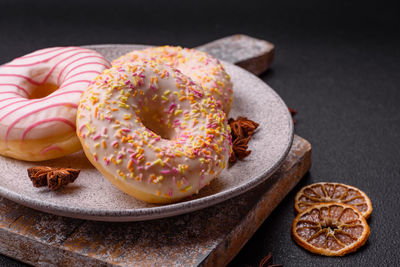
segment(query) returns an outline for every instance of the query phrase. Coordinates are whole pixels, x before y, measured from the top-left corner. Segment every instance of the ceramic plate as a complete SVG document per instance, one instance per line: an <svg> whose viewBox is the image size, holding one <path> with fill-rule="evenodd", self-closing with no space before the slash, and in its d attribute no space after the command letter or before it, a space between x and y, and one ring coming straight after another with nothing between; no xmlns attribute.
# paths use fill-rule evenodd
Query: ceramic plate
<svg viewBox="0 0 400 267"><path fill-rule="evenodd" d="M38 163L24 162L0 156L0 195L23 205L46 212L64 216L85 219L105 221L136 221L162 218L190 212L216 204L245 192L264 181L278 168L290 149L293 137L293 128L292 119L284 102L271 88L260 79L241 68L228 63L224 63L226 69L232 79L234 86L234 101L229 117L245 116L259 123L259 129L249 143L249 149L253 151L246 159L223 171L220 176L209 185L201 190L199 194L176 204L162 205L149 204L139 201L120 191L105 179L90 163L85 157L82 151L62 158ZM35 165L61 166L81 169L81 173L76 181L59 191L54 192L44 188L34 188L28 178L26 169ZM146 46L134 45L96 45L87 47L96 50L110 60L126 53L134 49L141 49Z"/></svg>

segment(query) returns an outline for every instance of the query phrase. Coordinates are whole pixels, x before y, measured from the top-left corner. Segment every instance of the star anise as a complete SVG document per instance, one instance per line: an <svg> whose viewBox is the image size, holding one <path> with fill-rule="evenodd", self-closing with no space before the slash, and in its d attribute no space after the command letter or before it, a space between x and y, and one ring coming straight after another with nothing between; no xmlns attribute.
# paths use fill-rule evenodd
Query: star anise
<svg viewBox="0 0 400 267"><path fill-rule="evenodd" d="M255 122L244 117L238 117L236 120L231 118L228 122L231 128L232 144L232 152L229 161L231 165L235 163L237 159L241 160L248 156L252 152L248 150L248 143L251 137L259 125L259 124Z"/></svg>
<svg viewBox="0 0 400 267"><path fill-rule="evenodd" d="M247 150L248 148L248 142L250 139L250 135L249 137L240 139L239 138L234 141L233 144L233 149L236 156L239 160L241 160L248 156L251 152L252 151Z"/></svg>
<svg viewBox="0 0 400 267"><path fill-rule="evenodd" d="M56 168L45 166L36 166L38 167L27 168L28 175L32 182L34 187L38 187L47 186L51 190L57 190L62 187L66 185L75 181L81 171L77 169L67 168Z"/></svg>

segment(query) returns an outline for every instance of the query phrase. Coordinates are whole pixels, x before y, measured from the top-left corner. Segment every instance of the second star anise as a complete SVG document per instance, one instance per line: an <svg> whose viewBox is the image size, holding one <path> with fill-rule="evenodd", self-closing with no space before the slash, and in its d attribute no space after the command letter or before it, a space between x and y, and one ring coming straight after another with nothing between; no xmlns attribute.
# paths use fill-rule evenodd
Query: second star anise
<svg viewBox="0 0 400 267"><path fill-rule="evenodd" d="M57 190L62 187L70 183L73 183L78 176L81 170L69 168L54 168L46 166L39 166L37 167L28 168L28 175L32 182L34 187L38 187L47 186L51 190Z"/></svg>
<svg viewBox="0 0 400 267"><path fill-rule="evenodd" d="M248 156L251 152L248 148L248 143L251 137L259 125L259 124L255 122L244 117L238 117L236 120L231 118L228 122L231 128L232 144L232 152L229 161L231 165L235 163L237 159L241 160Z"/></svg>

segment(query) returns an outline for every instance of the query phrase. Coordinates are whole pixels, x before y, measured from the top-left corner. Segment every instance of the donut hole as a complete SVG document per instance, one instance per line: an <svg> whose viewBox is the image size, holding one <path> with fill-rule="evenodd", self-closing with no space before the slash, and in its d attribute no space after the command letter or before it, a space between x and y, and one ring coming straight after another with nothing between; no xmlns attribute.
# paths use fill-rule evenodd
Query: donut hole
<svg viewBox="0 0 400 267"><path fill-rule="evenodd" d="M29 96L29 99L38 99L43 98L49 95L58 89L58 86L52 83L46 83L39 85L31 89L31 92Z"/></svg>
<svg viewBox="0 0 400 267"><path fill-rule="evenodd" d="M164 121L160 121L160 118L163 118L164 114L161 111L157 110L152 110L152 112L143 112L140 117L141 119L142 124L148 129L160 136L164 139L171 140L175 137L175 131L173 131L170 127L169 129L167 125Z"/></svg>

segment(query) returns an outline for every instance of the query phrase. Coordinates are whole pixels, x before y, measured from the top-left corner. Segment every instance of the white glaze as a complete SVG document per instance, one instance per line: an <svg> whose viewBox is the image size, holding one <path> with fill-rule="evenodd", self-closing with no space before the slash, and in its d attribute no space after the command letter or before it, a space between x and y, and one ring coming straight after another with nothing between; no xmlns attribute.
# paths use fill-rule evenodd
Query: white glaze
<svg viewBox="0 0 400 267"><path fill-rule="evenodd" d="M94 165L111 181L122 190L140 199L157 202L171 202L197 192L214 178L226 167L230 152L230 136L225 113L220 110L213 99L205 95L200 87L189 78L177 70L154 62L143 62L136 64L116 65L102 73L82 96L78 110L77 131L86 153ZM137 191L153 196L152 200L138 196Z"/></svg>
<svg viewBox="0 0 400 267"><path fill-rule="evenodd" d="M233 98L232 83L229 76L222 65L219 60L204 52L193 49L169 46L161 46L163 47L158 47L141 50L135 50L113 61L113 65L128 62L134 62L140 60L151 60L159 63L166 64L180 70L184 74L190 77L195 82L202 86L206 93L214 97L225 113L229 114Z"/></svg>

